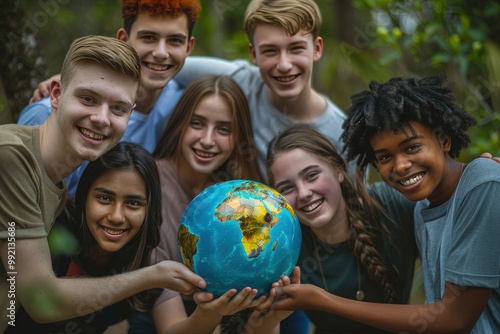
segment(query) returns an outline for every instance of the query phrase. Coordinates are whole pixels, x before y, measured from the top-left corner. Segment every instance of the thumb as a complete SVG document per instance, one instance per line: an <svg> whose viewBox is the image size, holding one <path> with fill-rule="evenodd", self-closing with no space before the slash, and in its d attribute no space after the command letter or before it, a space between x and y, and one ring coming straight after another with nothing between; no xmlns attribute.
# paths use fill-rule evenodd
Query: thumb
<svg viewBox="0 0 500 334"><path fill-rule="evenodd" d="M205 289L207 284L206 285L206 281L203 278L186 267L184 267L182 272L181 274L186 281L190 283L196 287L201 289Z"/></svg>

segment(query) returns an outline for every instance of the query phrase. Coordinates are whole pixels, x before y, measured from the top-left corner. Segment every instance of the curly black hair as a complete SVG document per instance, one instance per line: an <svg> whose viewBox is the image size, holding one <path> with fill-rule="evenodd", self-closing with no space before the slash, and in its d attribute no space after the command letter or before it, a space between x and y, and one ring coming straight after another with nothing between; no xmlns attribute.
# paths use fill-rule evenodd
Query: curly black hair
<svg viewBox="0 0 500 334"><path fill-rule="evenodd" d="M400 131L407 135L406 129L414 130L408 123L412 121L417 121L431 128L436 135L447 135L451 137L451 148L449 154L452 158L458 157L461 150L467 147L470 142L470 137L466 131L476 123L475 119L457 104L451 90L443 85L444 77L436 75L420 79L395 77L384 83L373 81L369 83L369 89L351 96L352 106L347 110L348 116L343 125L343 132L341 137L345 144L346 155L349 161L356 159L358 164L363 168L368 164L375 164L375 158L370 143L370 138L375 134L386 131Z"/></svg>

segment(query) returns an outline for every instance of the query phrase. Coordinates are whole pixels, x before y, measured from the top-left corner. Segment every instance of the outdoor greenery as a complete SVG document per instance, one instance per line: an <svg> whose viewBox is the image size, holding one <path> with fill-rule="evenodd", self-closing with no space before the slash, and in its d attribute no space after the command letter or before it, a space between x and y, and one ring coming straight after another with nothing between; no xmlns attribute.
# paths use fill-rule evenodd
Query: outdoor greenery
<svg viewBox="0 0 500 334"><path fill-rule="evenodd" d="M316 0L323 13L323 25L321 33L325 45L322 59L315 66L314 87L328 95L342 108L348 109L351 95L366 88L370 80L384 81L393 76L420 76L432 74L445 74L449 85L455 91L458 101L477 119L478 124L471 132L473 140L469 148L460 158L467 161L487 150L500 157L500 19L500 3L487 0L395 0ZM65 52L73 39L86 34L100 34L114 36L121 23L120 0L22 0L5 0L0 12L0 28L3 38L0 46L5 50L0 61L1 85L6 93L0 99L0 123L15 122L21 108L26 104L38 82L59 71ZM195 27L196 44L194 54L209 55L231 59L249 58L247 38L242 28L243 15L249 0L202 0L202 14Z"/></svg>

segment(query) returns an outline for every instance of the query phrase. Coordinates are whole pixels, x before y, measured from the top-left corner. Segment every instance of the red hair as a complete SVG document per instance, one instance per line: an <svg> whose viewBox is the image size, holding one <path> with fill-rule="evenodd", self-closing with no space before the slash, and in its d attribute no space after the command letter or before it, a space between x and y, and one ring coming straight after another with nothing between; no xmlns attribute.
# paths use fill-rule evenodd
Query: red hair
<svg viewBox="0 0 500 334"><path fill-rule="evenodd" d="M192 29L199 16L201 9L201 3L197 0L122 0L122 13L124 20L124 28L129 33L132 25L139 13L147 13L152 16L161 15L168 15L173 17L177 17L183 14L187 16L189 24L189 31L191 36Z"/></svg>

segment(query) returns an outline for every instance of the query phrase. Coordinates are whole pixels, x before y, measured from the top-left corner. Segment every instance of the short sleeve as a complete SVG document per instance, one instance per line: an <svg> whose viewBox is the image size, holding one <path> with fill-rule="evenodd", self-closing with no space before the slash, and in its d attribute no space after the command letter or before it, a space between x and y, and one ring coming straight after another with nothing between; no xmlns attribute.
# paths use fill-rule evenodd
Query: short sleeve
<svg viewBox="0 0 500 334"><path fill-rule="evenodd" d="M21 145L0 145L0 155L2 158L0 161L0 188L2 192L2 201L0 207L0 238L3 239L7 237L7 224L15 221L17 238L28 237L42 237L47 235L45 230L40 207L38 203L40 194L38 186L42 181L36 170L38 166L34 157L27 149Z"/></svg>
<svg viewBox="0 0 500 334"><path fill-rule="evenodd" d="M498 239L500 235L500 210L498 204L498 194L500 194L500 181L490 181L481 184L469 191L460 203L457 203L458 207L452 232L452 243L446 268L445 280L463 286L476 286L492 288L500 288L500 243Z"/></svg>

